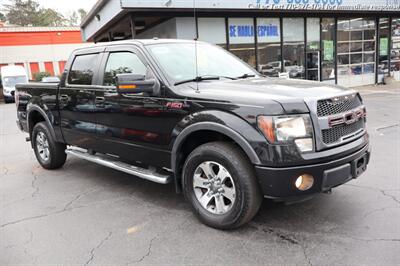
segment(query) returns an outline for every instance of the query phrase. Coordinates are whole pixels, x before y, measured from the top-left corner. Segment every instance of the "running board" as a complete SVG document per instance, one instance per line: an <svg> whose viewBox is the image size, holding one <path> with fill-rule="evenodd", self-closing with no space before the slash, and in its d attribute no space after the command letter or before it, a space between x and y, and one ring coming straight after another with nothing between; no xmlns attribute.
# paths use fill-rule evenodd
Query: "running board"
<svg viewBox="0 0 400 266"><path fill-rule="evenodd" d="M66 149L66 154L72 155L85 160L107 167L120 171L142 178L147 180L161 184L167 184L171 182L171 176L157 173L157 172L135 166L116 160L107 156L92 155L86 152L80 150L74 149Z"/></svg>

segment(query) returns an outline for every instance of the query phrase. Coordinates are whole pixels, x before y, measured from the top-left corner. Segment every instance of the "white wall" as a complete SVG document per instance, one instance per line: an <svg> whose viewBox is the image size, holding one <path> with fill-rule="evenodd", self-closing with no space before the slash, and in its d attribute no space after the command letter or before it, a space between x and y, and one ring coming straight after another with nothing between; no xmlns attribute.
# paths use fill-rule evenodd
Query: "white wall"
<svg viewBox="0 0 400 266"><path fill-rule="evenodd" d="M176 18L177 22L176 24L177 26L177 37L178 39L182 39L193 40L195 37L196 39L196 30L195 19L192 17L178 17L180 18Z"/></svg>
<svg viewBox="0 0 400 266"><path fill-rule="evenodd" d="M155 37L160 38L165 38L170 39L177 38L177 25L176 18L173 18L149 29L142 33L137 35L135 39L151 39Z"/></svg>
<svg viewBox="0 0 400 266"><path fill-rule="evenodd" d="M7 64L12 65L16 63L23 63L26 70L30 79L33 79L32 74L30 68L30 63L38 63L40 72L45 70L44 62L52 62L53 66L54 74L59 76L60 72L58 61L67 61L70 55L75 49L87 46L94 45L91 43L81 43L79 44L70 44L48 45L41 45L19 46L0 46L0 64Z"/></svg>
<svg viewBox="0 0 400 266"><path fill-rule="evenodd" d="M78 44L71 44L49 45L42 45L20 46L0 46L0 64L20 63L31 62L59 61L67 60L73 50L82 47L93 45L92 43L82 43Z"/></svg>

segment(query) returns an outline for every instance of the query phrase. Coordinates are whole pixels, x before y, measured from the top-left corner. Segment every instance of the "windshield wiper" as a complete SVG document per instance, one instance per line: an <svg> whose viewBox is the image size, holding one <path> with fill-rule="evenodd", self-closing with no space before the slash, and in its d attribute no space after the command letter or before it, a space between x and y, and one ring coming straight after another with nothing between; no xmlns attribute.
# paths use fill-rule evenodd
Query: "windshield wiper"
<svg viewBox="0 0 400 266"><path fill-rule="evenodd" d="M236 78L224 76L205 75L204 75L203 76L199 76L192 79L189 79L177 82L174 84L175 86L178 85L191 82L199 82L207 80L220 80L221 78L232 79L230 80L235 80Z"/></svg>
<svg viewBox="0 0 400 266"><path fill-rule="evenodd" d="M257 75L253 74L251 74L245 73L247 74L243 74L242 76L237 77L237 79L246 79L251 77L255 77Z"/></svg>

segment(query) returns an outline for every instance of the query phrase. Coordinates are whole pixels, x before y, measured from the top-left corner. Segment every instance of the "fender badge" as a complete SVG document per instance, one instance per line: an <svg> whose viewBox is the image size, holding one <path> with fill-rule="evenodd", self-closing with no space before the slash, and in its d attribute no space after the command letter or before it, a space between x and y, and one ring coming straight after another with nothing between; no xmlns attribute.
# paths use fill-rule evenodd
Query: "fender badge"
<svg viewBox="0 0 400 266"><path fill-rule="evenodd" d="M184 107L183 103L177 102L167 102L166 106L167 108L176 109L183 109L183 105Z"/></svg>

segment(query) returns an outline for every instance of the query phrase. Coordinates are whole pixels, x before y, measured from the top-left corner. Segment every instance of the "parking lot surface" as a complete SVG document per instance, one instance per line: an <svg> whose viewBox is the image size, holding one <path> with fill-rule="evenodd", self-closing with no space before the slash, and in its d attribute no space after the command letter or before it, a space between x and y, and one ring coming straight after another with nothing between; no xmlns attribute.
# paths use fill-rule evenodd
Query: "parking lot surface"
<svg viewBox="0 0 400 266"><path fill-rule="evenodd" d="M321 194L308 201L291 205L278 204L265 200L259 213L251 223L235 231L220 231L206 227L196 220L183 196L175 194L174 185L163 186L75 158L69 158L63 168L55 171L44 170L37 163L29 143L25 142L25 135L16 128L16 109L14 104L0 104L0 265L33 264L95 265L172 264L214 264L313 265L399 265L400 255L400 83L395 83L391 85L363 88L362 94L368 110L368 125L373 151L369 169L361 177L333 190L331 195Z"/></svg>

